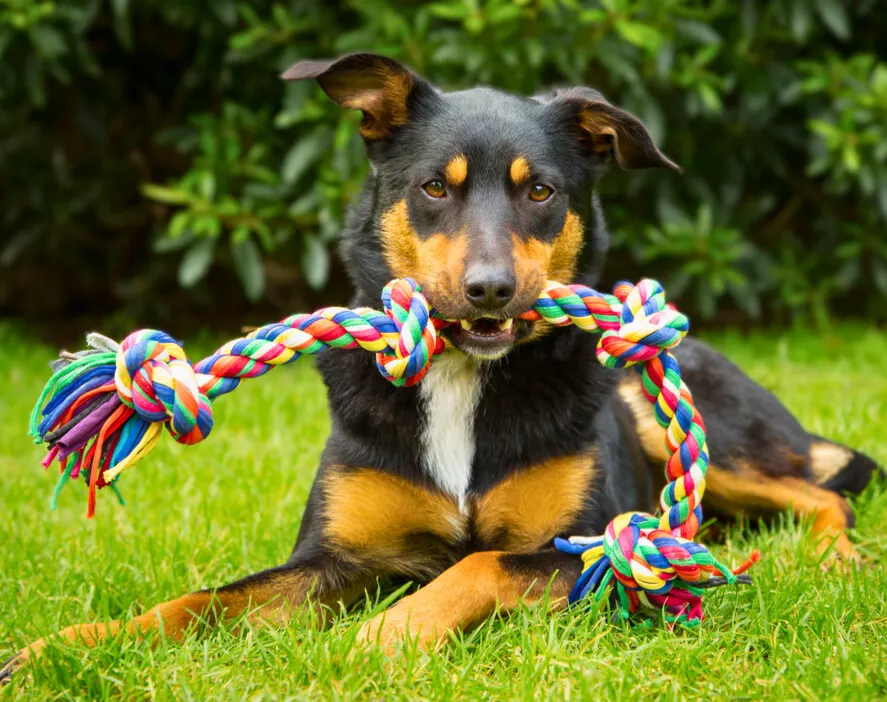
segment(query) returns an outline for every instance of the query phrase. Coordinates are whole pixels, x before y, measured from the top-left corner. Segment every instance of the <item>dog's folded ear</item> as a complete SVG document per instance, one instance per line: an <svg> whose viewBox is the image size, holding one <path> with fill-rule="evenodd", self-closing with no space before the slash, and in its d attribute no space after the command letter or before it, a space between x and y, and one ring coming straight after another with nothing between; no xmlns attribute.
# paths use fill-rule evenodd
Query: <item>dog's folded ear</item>
<svg viewBox="0 0 887 702"><path fill-rule="evenodd" d="M612 155L622 169L639 169L656 167L667 168L681 172L681 168L659 150L646 128L638 118L606 101L601 93L590 88L581 87L555 91L541 100L557 109L564 109L574 120L578 138L595 154Z"/></svg>
<svg viewBox="0 0 887 702"><path fill-rule="evenodd" d="M337 59L325 60L302 60L281 75L284 80L301 80L314 78L330 98L343 107L362 111L364 116L361 125L361 134L368 141L383 139L408 121L411 101L423 94L433 94L432 87L398 62L385 56L368 53L353 53Z"/></svg>

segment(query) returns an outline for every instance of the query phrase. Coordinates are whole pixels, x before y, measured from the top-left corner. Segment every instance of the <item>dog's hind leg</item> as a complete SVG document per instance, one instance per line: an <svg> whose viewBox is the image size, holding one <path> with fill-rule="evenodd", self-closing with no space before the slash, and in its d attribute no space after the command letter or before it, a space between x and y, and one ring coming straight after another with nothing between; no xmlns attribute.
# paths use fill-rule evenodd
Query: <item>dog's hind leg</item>
<svg viewBox="0 0 887 702"><path fill-rule="evenodd" d="M686 340L676 353L684 376L706 423L711 460L703 506L708 515L767 517L786 511L811 520L816 547L820 552L832 547L841 558L856 560L858 555L844 532L854 524L852 509L841 493L858 493L866 486L877 466L871 459L842 445L810 435L778 399L718 353L695 340ZM657 423L650 404L642 394L636 377L627 377L619 386L619 400L627 406L634 420L636 432L654 475L661 475L662 467L669 457L664 441L664 431Z"/></svg>
<svg viewBox="0 0 887 702"><path fill-rule="evenodd" d="M769 517L784 511L790 511L798 517L811 519L814 542L818 552L822 553L833 547L836 554L845 560L858 561L860 557L847 536L846 529L853 527L853 512L847 501L836 493L795 477L771 477L746 464L737 464L730 470L721 469L714 465L709 466L705 504L721 515L732 516Z"/></svg>
<svg viewBox="0 0 887 702"><path fill-rule="evenodd" d="M39 656L50 640L55 637L72 642L80 642L92 647L122 631L139 636L160 633L179 642L200 623L210 626L223 619L230 620L243 616L251 623L259 625L285 625L297 609L306 605L317 607L318 621L324 622L327 616L322 607L350 601L372 581L367 573L344 569L331 559L314 561L300 560L296 553L288 564L260 572L220 588L195 592L161 604L130 620L120 620L107 623L89 623L70 626L49 637L35 641L9 660L0 670L0 684L8 680L13 671L29 660Z"/></svg>
<svg viewBox="0 0 887 702"><path fill-rule="evenodd" d="M581 573L582 561L574 555L546 550L529 553L512 553L500 551L485 551L473 553L456 563L427 585L369 621L361 630L359 638L367 642L380 644L389 650L398 639L414 637L421 648L430 649L443 643L450 631L469 630L497 611L505 613L513 611L521 602L534 605L548 595L547 604L550 610L564 609L570 591Z"/></svg>

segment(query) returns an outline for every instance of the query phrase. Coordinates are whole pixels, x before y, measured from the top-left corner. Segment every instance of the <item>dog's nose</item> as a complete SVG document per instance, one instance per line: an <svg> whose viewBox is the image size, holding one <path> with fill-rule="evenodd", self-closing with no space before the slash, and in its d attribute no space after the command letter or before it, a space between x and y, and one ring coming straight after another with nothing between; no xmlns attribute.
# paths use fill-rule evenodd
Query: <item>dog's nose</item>
<svg viewBox="0 0 887 702"><path fill-rule="evenodd" d="M515 280L514 275L510 268L487 265L471 266L466 275L464 281L464 292L467 300L476 308L480 310L497 310L506 306L514 296L515 290Z"/></svg>

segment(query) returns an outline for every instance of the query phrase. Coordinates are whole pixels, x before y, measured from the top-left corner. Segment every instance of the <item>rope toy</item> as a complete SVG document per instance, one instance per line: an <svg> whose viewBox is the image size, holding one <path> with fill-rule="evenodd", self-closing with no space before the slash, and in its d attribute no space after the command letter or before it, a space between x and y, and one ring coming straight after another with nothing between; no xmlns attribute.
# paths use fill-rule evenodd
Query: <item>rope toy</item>
<svg viewBox="0 0 887 702"><path fill-rule="evenodd" d="M153 449L165 427L177 442L189 445L203 441L213 429L212 400L235 389L242 379L262 376L273 368L331 348L362 349L375 353L378 371L395 386L413 386L425 376L435 356L447 349L446 328L459 322L438 317L413 279L396 279L382 293L383 312L369 308L324 308L312 314L297 314L223 345L215 354L192 365L179 344L164 332L143 329L127 336L120 344L98 334L87 335L88 350L76 353L63 352L31 416L31 433L37 443L46 442L50 449L42 465L58 461L61 475L53 496L53 506L63 485L86 470L88 489L87 518L94 516L97 489L114 484L119 475ZM556 549L581 556L585 567L569 598L572 604L591 594L599 601L614 582L619 617L626 618L636 612L663 613L669 623L697 624L702 618L701 597L704 589L719 585L751 582L743 572L759 558L757 552L734 572L718 562L706 548L692 541L700 526L708 456L704 424L671 352L690 328L686 317L665 301L664 291L657 281L645 279L636 286L620 282L610 296L583 286L548 282L536 303L520 318L601 333L595 355L607 368L638 368L645 396L652 403L671 455L665 469L669 481L661 493L661 517L635 511L615 517L602 536L555 539Z"/></svg>

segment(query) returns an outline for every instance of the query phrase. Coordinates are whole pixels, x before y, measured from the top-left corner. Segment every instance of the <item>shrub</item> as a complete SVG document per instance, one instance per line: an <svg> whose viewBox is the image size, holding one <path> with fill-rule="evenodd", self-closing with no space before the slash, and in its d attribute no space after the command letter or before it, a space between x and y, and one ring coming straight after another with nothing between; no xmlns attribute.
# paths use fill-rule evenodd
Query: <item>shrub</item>
<svg viewBox="0 0 887 702"><path fill-rule="evenodd" d="M823 324L832 310L887 320L887 26L876 12L876 0L777 0L734 3L718 0L462 0L430 3L215 0L211 2L96 0L4 0L0 5L0 206L2 222L0 309L17 314L68 315L73 309L162 319L173 314L173 301L201 310L260 299L282 308L300 299L299 291L327 287L326 298L342 296L342 277L329 258L347 206L366 170L356 115L339 110L312 84L281 84L278 73L300 58L368 49L396 56L444 87L457 88L483 83L530 95L554 84L590 84L644 120L658 141L687 171L682 179L645 173L609 174L601 190L614 239L610 276L656 275L689 313L722 320L814 318ZM25 294L42 277L40 298ZM190 293L173 293L176 281Z"/></svg>

